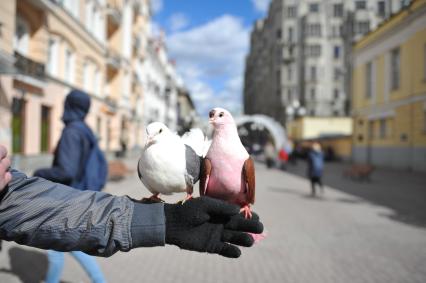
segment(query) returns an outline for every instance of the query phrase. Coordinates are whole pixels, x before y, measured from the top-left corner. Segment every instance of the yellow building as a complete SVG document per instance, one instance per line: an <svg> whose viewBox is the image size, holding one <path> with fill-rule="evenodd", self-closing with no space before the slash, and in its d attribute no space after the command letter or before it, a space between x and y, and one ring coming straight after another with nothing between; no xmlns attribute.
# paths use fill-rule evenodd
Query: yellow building
<svg viewBox="0 0 426 283"><path fill-rule="evenodd" d="M352 102L354 123L353 148L353 159L358 162L367 162L375 165L406 169L426 171L426 0L416 0L367 35L354 45L352 88Z"/></svg>
<svg viewBox="0 0 426 283"><path fill-rule="evenodd" d="M126 139L129 148L142 143L142 92L136 70L143 62L151 14L148 0L9 0L0 3L0 19L1 23L0 44L0 143L6 145L13 154L30 156L52 151L60 136L62 128L61 118L65 96L73 88L85 91L92 97L91 110L86 120L98 136L102 148L109 151L119 150L121 139Z"/></svg>
<svg viewBox="0 0 426 283"><path fill-rule="evenodd" d="M351 117L300 117L287 123L288 136L289 138L305 147L310 145L311 141L315 140L320 142L324 150L333 151L336 157L341 159L348 160L351 158L351 138L353 127Z"/></svg>

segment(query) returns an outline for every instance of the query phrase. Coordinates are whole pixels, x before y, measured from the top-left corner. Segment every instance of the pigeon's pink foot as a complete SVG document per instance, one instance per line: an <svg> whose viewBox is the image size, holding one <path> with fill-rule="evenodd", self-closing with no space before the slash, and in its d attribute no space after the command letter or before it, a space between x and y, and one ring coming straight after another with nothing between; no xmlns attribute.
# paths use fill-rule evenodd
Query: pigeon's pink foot
<svg viewBox="0 0 426 283"><path fill-rule="evenodd" d="M159 194L154 194L150 197L148 198L144 198L143 197L142 202L149 203L161 203L165 201L158 197Z"/></svg>
<svg viewBox="0 0 426 283"><path fill-rule="evenodd" d="M253 238L255 244L256 244L265 239L267 235L266 232L264 232L260 234L251 233L247 233Z"/></svg>
<svg viewBox="0 0 426 283"><path fill-rule="evenodd" d="M187 196L181 201L182 205L187 201L193 198L192 195L193 194L188 194L187 192Z"/></svg>
<svg viewBox="0 0 426 283"><path fill-rule="evenodd" d="M244 213L244 217L247 219L253 218L252 217L252 213L249 205L247 204L243 206L240 210L241 213Z"/></svg>

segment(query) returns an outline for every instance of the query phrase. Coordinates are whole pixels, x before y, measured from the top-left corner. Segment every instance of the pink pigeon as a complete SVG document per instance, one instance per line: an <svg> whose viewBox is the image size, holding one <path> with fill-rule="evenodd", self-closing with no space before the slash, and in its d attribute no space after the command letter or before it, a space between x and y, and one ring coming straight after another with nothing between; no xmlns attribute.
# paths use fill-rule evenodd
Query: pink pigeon
<svg viewBox="0 0 426 283"><path fill-rule="evenodd" d="M227 110L220 108L215 108L209 112L209 121L214 127L212 142L202 165L202 170L200 180L200 195L205 195L224 200L239 205L246 218L252 217L250 206L255 200L255 175L254 162L244 147L238 135L236 124L232 116Z"/></svg>

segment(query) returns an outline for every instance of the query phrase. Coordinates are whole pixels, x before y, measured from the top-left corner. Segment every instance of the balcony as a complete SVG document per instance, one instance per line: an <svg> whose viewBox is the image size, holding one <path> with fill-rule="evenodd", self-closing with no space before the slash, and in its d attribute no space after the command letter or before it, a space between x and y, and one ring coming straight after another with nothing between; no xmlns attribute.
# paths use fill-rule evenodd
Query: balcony
<svg viewBox="0 0 426 283"><path fill-rule="evenodd" d="M15 51L14 55L15 59L15 63L14 65L17 70L21 74L37 78L42 80L45 76L45 65L32 60L19 53Z"/></svg>
<svg viewBox="0 0 426 283"><path fill-rule="evenodd" d="M110 50L107 50L106 55L106 60L108 67L111 67L115 69L119 69L121 65L121 60L120 56L116 53Z"/></svg>
<svg viewBox="0 0 426 283"><path fill-rule="evenodd" d="M118 108L118 106L116 100L112 98L108 95L104 100L105 104L103 109L105 113L112 115L116 113Z"/></svg>
<svg viewBox="0 0 426 283"><path fill-rule="evenodd" d="M117 1L107 1L110 3L108 3L106 8L107 22L107 30L108 38L110 38L120 26L121 24L121 19L122 15L120 10L118 7Z"/></svg>

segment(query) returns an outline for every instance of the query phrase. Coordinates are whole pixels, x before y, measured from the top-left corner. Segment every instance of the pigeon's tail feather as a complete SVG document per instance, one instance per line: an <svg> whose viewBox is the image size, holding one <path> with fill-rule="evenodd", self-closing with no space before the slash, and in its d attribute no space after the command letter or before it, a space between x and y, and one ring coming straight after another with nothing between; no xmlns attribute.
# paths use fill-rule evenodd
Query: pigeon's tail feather
<svg viewBox="0 0 426 283"><path fill-rule="evenodd" d="M205 142L205 137L201 129L197 128L194 128L184 134L181 138L182 138L183 143L189 146L195 151L197 155L201 156L205 156L204 152L206 147Z"/></svg>

